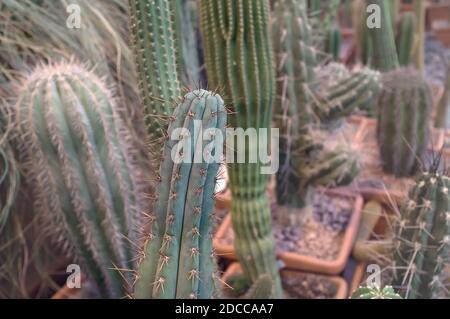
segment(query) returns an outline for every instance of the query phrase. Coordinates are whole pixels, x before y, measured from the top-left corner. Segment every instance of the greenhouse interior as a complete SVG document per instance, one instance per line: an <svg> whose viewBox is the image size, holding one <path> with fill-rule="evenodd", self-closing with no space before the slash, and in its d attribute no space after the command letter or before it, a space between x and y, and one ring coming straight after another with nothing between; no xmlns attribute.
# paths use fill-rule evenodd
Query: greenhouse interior
<svg viewBox="0 0 450 319"><path fill-rule="evenodd" d="M40 0L0 0L0 299L450 299L450 0Z"/></svg>

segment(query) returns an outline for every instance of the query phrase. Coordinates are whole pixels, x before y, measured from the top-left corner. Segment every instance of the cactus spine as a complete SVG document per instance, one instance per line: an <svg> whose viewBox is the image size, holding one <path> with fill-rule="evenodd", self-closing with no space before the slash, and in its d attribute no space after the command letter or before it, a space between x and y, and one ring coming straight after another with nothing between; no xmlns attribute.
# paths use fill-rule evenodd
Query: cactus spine
<svg viewBox="0 0 450 319"><path fill-rule="evenodd" d="M230 118L231 126L245 129L250 128L258 129L271 127L272 109L275 87L275 79L272 48L269 33L269 4L267 0L248 1L244 0L201 0L201 25L203 36L208 79L210 86L223 88L237 115ZM271 214L266 195L266 188L268 184L268 175L261 174L262 163L235 163L230 165L229 172L233 199L232 222L236 237L235 243L236 251L245 274L255 282L262 274L270 274L274 282L274 297L281 297L281 282L276 263L274 241L271 230ZM258 145L246 145L246 157L258 151Z"/></svg>
<svg viewBox="0 0 450 319"><path fill-rule="evenodd" d="M378 287L374 286L375 287L360 287L352 293L351 298L352 299L403 299L400 295L395 292L392 286L386 286L383 288Z"/></svg>
<svg viewBox="0 0 450 319"><path fill-rule="evenodd" d="M439 296L440 291L445 290L440 279L441 272L448 261L450 240L449 228L450 224L450 200L449 195L450 179L436 172L422 174L409 194L409 199L401 209L401 218L396 225L395 232L396 249L394 255L394 275L393 286L399 289L402 295L406 298L414 299L419 298L428 299Z"/></svg>
<svg viewBox="0 0 450 319"><path fill-rule="evenodd" d="M145 114L145 120L151 144L164 141L164 135L166 131L167 120L172 113L173 103L181 94L179 75L179 64L177 60L176 47L175 24L173 20L173 13L170 1L164 0L129 0L130 22L135 59L135 63L138 70L140 95ZM159 149L155 147L154 152L160 153Z"/></svg>
<svg viewBox="0 0 450 319"><path fill-rule="evenodd" d="M204 90L197 90L187 94L175 110L170 122L168 135L171 139L165 142L163 161L160 167L159 182L156 192L157 198L154 207L154 213L150 215L151 231L147 236L137 275L135 290L135 298L210 298L215 292L215 263L212 248L211 234L213 226L214 188L222 150L209 148L211 142L205 138L206 133L210 139L217 135L216 143L225 134L226 114L223 101L218 95ZM197 156L204 154L204 150L210 150L211 159L196 160ZM200 130L198 123L200 123L204 133Z"/></svg>
<svg viewBox="0 0 450 319"><path fill-rule="evenodd" d="M383 75L383 84L384 88L381 93L378 102L378 123L377 134L383 168L386 172L399 176L410 176L414 174L419 167L420 160L423 156L427 146L429 134L429 124L432 105L430 89L425 81L418 72L411 68L402 68L389 72Z"/></svg>
<svg viewBox="0 0 450 319"><path fill-rule="evenodd" d="M56 65L44 66L37 69L27 78L20 91L15 113L17 124L16 133L23 163L25 163L27 181L32 185L36 211L47 218L49 224L48 229L64 247L75 252L84 264L89 277L96 282L102 295L116 298L124 296L127 291L119 271L111 268L134 269L132 246L129 242L137 243L137 234L135 230L139 225L139 214L143 210L139 178L140 172L133 163L127 130L117 115L117 109L110 92L95 75L79 66L71 63L63 63Z"/></svg>
<svg viewBox="0 0 450 319"><path fill-rule="evenodd" d="M378 70L383 72L395 69L399 66L399 63L396 48L394 33L390 10L390 6L387 0L368 0L367 4L376 6L381 9L380 15L381 23L380 28L370 28L369 31L372 39L373 59L373 67Z"/></svg>

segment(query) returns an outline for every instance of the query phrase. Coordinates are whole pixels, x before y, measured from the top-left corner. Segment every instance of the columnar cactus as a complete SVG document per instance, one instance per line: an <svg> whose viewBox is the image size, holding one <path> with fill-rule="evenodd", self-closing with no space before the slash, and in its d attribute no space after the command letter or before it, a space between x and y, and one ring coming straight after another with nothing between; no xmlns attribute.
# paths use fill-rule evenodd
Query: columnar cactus
<svg viewBox="0 0 450 319"><path fill-rule="evenodd" d="M197 90L187 94L175 110L169 126L168 135L170 139L166 141L159 176L159 183L157 187L153 213L149 216L151 229L146 238L137 274L134 295L137 298L210 298L216 293L215 284L216 279L214 255L212 249L212 240L214 197L216 178L222 154L223 139L225 135L226 111L223 101L218 95L204 90Z"/></svg>
<svg viewBox="0 0 450 319"><path fill-rule="evenodd" d="M130 137L126 128L117 114L117 108L111 93L96 75L73 63L62 63L37 68L26 80L21 87L14 115L17 122L15 130L21 162L25 164L27 181L32 187L36 212L48 220L48 227L62 247L76 254L84 265L88 277L97 283L99 290L103 296L118 298L127 294L127 287L119 270L134 269L133 248L137 240L137 229L140 224L139 214L144 210L140 169L134 163L135 152L130 148ZM130 277L127 271L123 278Z"/></svg>
<svg viewBox="0 0 450 319"><path fill-rule="evenodd" d="M174 17L171 1L163 0L129 0L130 22L135 61L139 77L140 97L144 108L146 125L152 147L164 142L164 135L166 131L167 121L173 110L173 103L181 94L179 71L180 64L177 60L176 41ZM157 145L153 150L159 154L160 150Z"/></svg>
<svg viewBox="0 0 450 319"><path fill-rule="evenodd" d="M389 1L381 0L368 0L367 5L377 5L381 10L381 24L380 28L370 28L369 33L372 38L373 57L372 62L373 67L378 70L384 72L396 69L399 65L396 47L393 27L390 9Z"/></svg>
<svg viewBox="0 0 450 319"><path fill-rule="evenodd" d="M222 88L234 109L236 115L230 118L231 125L245 129L271 128L272 106L275 90L275 70L269 28L269 4L267 0L248 1L244 0L201 0L201 27L203 36L208 79L210 87ZM271 230L272 219L266 192L269 176L261 173L262 163L231 163L229 168L232 196L232 222L236 237L235 244L237 254L246 276L255 281L263 274L270 274L274 282L274 297L281 297L281 283L275 257L274 239ZM258 145L247 145L245 150L247 159L249 154L258 152Z"/></svg>
<svg viewBox="0 0 450 319"><path fill-rule="evenodd" d="M449 195L450 179L437 172L423 173L418 179L414 187L410 190L409 198L402 207L400 219L397 223L395 229L395 235L396 249L394 255L394 279L392 285L406 298L414 299L419 298L428 299L439 296L440 292L445 291L440 276L445 265L448 261L450 240L450 200Z"/></svg>
<svg viewBox="0 0 450 319"><path fill-rule="evenodd" d="M182 82L188 86L194 85L196 86L205 85L201 69L202 65L201 56L201 41L199 31L199 21L198 2L195 0L171 0L170 2L174 7L176 31L177 37L176 37L178 46L177 49L181 57L180 62Z"/></svg>
<svg viewBox="0 0 450 319"><path fill-rule="evenodd" d="M360 287L352 293L351 298L352 299L403 299L400 295L396 293L392 286L386 286L382 288L374 286L372 287Z"/></svg>
<svg viewBox="0 0 450 319"><path fill-rule="evenodd" d="M409 65L411 62L414 44L415 32L416 18L413 13L409 12L405 12L402 17L400 23L400 29L397 38L398 48L398 53L399 61L400 65L405 66Z"/></svg>
<svg viewBox="0 0 450 319"><path fill-rule="evenodd" d="M378 123L377 134L383 168L385 172L393 174L397 176L409 176L415 174L426 149L429 137L429 124L432 105L430 88L420 74L412 68L401 68L390 72L383 75L383 88L378 100Z"/></svg>

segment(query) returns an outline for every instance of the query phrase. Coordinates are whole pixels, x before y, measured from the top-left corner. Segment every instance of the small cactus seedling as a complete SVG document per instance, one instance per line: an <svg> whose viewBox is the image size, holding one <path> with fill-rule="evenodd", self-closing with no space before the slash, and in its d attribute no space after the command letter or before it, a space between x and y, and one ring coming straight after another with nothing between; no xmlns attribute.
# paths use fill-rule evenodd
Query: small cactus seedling
<svg viewBox="0 0 450 319"><path fill-rule="evenodd" d="M378 121L377 134L383 168L385 172L393 174L397 176L410 176L416 173L427 147L429 136L429 124L432 106L431 93L429 86L419 73L411 68L402 68L383 74L383 88L378 100Z"/></svg>
<svg viewBox="0 0 450 319"><path fill-rule="evenodd" d="M32 187L36 212L48 220L47 228L64 249L79 258L85 267L88 277L95 282L103 296L118 298L126 295L127 289L119 270L134 270L133 253L134 249L131 243L137 243L137 229L140 223L139 215L145 208L140 179L143 174L134 162L135 152L131 149L129 132L117 113L117 107L110 91L97 76L74 63L62 63L37 68L25 81L20 90L14 116L17 121L14 131L22 161L26 169L26 180ZM128 278L131 273L126 272L123 277Z"/></svg>
<svg viewBox="0 0 450 319"><path fill-rule="evenodd" d="M376 286L372 286L374 287L360 287L353 292L351 296L351 299L403 299L400 295L396 293L392 286L386 286L382 288Z"/></svg>
<svg viewBox="0 0 450 319"><path fill-rule="evenodd" d="M449 195L450 181L448 177L436 172L422 173L414 187L410 190L409 197L401 209L400 216L395 228L395 247L393 268L394 272L394 279L392 284L406 299L414 299L418 298L429 299L439 297L443 290L449 292L443 285L441 276L449 257L450 235L450 199Z"/></svg>
<svg viewBox="0 0 450 319"><path fill-rule="evenodd" d="M198 90L188 93L174 111L168 131L169 140L165 143L163 158L159 174L159 183L156 190L157 199L154 204L154 211L150 216L151 231L147 234L144 249L141 254L139 268L137 274L134 294L135 298L210 298L217 292L215 284L216 278L215 270L216 266L211 239L214 222L213 214L214 202L214 189L222 152L217 146L222 147L225 134L226 112L223 101L219 95L203 90ZM197 158L206 154L207 158ZM198 123L201 123L201 131Z"/></svg>

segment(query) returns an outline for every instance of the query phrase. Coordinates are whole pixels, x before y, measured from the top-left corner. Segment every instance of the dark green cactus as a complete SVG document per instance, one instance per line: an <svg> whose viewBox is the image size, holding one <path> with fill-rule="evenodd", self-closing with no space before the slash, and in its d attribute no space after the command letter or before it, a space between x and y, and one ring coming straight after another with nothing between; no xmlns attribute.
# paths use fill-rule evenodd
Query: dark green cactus
<svg viewBox="0 0 450 319"><path fill-rule="evenodd" d="M430 89L428 85L419 73L412 68L401 68L384 74L383 75L383 88L378 100L378 120L377 135L381 158L384 171L399 176L409 176L416 173L422 159L426 150L429 138L429 124L432 106L431 93Z"/></svg>
<svg viewBox="0 0 450 319"><path fill-rule="evenodd" d="M389 1L381 0L368 0L366 5L377 5L381 10L381 24L380 28L370 28L369 33L371 37L373 53L372 66L376 69L382 72L390 71L399 67L399 62L397 54L396 46L391 14L391 9Z"/></svg>
<svg viewBox="0 0 450 319"><path fill-rule="evenodd" d="M326 38L325 52L329 54L330 54L333 59L333 60L337 61L341 58L340 57L342 38L340 27L335 24L333 24L330 28L327 33Z"/></svg>
<svg viewBox="0 0 450 319"><path fill-rule="evenodd" d="M421 174L414 187L410 190L409 198L402 207L399 220L396 225L395 229L394 276L393 285L406 299L414 299L418 298L429 299L439 297L441 292L446 290L441 279L441 272L448 261L450 240L450 200L449 195L450 179L437 172Z"/></svg>
<svg viewBox="0 0 450 319"><path fill-rule="evenodd" d="M379 93L381 86L380 76L379 72L366 68L357 71L353 71L349 76L341 79L330 85L325 85L314 92L313 109L322 122L330 122L351 114L357 109L372 111L374 102Z"/></svg>
<svg viewBox="0 0 450 319"><path fill-rule="evenodd" d="M271 128L272 106L275 94L275 71L269 27L269 4L267 0L201 0L201 24L209 85L213 87L222 88L236 115L230 118L230 126L246 129ZM261 173L262 163L230 163L229 168L232 196L232 222L236 237L235 244L237 254L246 276L255 281L263 274L270 274L274 282L274 297L281 297L281 283L275 257L275 246L271 228L272 219L266 192L269 176ZM258 145L246 144L246 159L251 154L258 152Z"/></svg>
<svg viewBox="0 0 450 319"><path fill-rule="evenodd" d="M398 56L400 65L405 66L409 65L411 62L414 44L416 18L414 14L410 12L405 12L402 16L400 24L400 29L397 37L398 49Z"/></svg>
<svg viewBox="0 0 450 319"><path fill-rule="evenodd" d="M140 225L139 215L145 208L142 193L142 173L133 160L135 153L130 146L130 137L126 127L117 114L117 108L111 93L97 76L80 66L69 62L37 68L26 80L20 90L14 116L17 121L15 131L21 161L26 166L26 180L32 187L36 212L47 219L48 223L45 228L53 234L62 247L77 255L84 265L84 271L97 285L103 296L118 298L127 294L127 284L122 278L131 280L129 271L121 275L117 269L134 270L133 249L138 237L137 230Z"/></svg>
<svg viewBox="0 0 450 319"><path fill-rule="evenodd" d="M129 0L130 20L130 25L136 65L139 77L140 98L144 108L146 125L150 140L150 145L154 146L154 150L158 155L160 152L159 143L163 143L167 125L167 121L172 112L175 101L181 94L180 80L179 76L180 66L178 60L175 30L174 15L170 1L164 0Z"/></svg>
<svg viewBox="0 0 450 319"><path fill-rule="evenodd" d="M396 293L392 287L393 286L386 286L383 288L378 287L374 286L375 287L360 287L352 293L351 298L352 299L403 299L400 295Z"/></svg>
<svg viewBox="0 0 450 319"><path fill-rule="evenodd" d="M163 161L160 168L159 181L156 191L157 198L154 204L154 212L150 215L151 231L146 237L144 250L141 255L136 281L134 296L138 298L211 298L216 292L215 259L213 255L211 234L213 227L214 189L222 152L219 148L210 149L211 138L222 146L224 141L218 138L225 136L226 112L223 101L219 95L203 90L197 90L187 94L175 110L168 131L169 140L165 143ZM195 156L204 154L208 149L213 158L196 160ZM204 132L200 131L199 122ZM181 146L189 145L190 149ZM182 156L176 161L177 156ZM207 140L205 134L209 134Z"/></svg>

